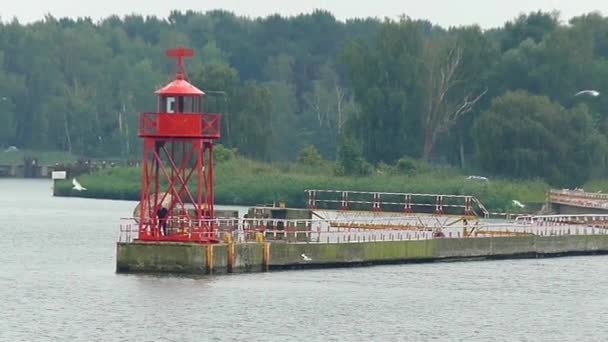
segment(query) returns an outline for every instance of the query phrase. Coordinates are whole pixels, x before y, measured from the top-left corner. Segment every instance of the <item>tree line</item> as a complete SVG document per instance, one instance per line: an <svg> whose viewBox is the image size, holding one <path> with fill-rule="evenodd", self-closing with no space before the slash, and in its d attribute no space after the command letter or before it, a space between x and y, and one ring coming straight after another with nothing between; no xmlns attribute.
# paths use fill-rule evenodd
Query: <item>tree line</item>
<svg viewBox="0 0 608 342"><path fill-rule="evenodd" d="M296 160L302 149L310 154L311 145L326 159L350 158L341 171L346 174L370 171L360 163L391 164L411 158L488 174L525 178L542 178L555 185L578 185L591 178L605 177L608 125L608 97L574 96L579 90L592 89L608 92L608 18L594 12L563 22L556 13L535 12L520 16L498 28L487 30L474 26L444 28L423 20L413 20L405 16L398 20L358 19L339 21L330 13L321 10L292 17L272 16L255 19L240 17L226 11L194 12L173 11L166 19L133 15L121 18L114 16L97 22L87 19L47 18L27 25L16 20L0 22L0 145L43 150L62 150L89 157L134 157L142 152L137 134L137 112L156 110L153 92L174 76L175 62L166 58L163 50L180 45L194 48L197 56L187 62L188 78L206 92L205 111L222 113L222 144L246 156L262 160Z"/></svg>

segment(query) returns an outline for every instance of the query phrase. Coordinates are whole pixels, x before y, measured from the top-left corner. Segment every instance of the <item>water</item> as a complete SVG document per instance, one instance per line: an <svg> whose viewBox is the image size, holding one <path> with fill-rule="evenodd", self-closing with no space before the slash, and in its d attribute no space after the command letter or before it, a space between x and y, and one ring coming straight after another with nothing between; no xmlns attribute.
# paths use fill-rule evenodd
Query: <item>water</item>
<svg viewBox="0 0 608 342"><path fill-rule="evenodd" d="M212 277L163 277L115 274L115 243L118 233L119 218L130 215L134 202L52 198L50 181L0 180L0 205L2 216L0 223L0 341L197 341L252 340L276 341L295 340L317 341L420 340L569 341L574 340L597 341L606 339L608 328L604 321L608 311L608 256L429 264L248 274Z"/></svg>

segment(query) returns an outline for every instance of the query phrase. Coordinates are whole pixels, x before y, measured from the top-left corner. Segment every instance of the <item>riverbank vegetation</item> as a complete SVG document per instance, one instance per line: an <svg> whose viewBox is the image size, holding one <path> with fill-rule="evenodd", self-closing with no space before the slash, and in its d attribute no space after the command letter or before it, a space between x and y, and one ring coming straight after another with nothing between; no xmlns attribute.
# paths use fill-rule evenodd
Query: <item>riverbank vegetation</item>
<svg viewBox="0 0 608 342"><path fill-rule="evenodd" d="M312 147L303 150L297 163L280 162L266 163L239 157L226 158L225 149L219 148L218 159L215 170L216 202L221 204L244 205L266 204L284 202L291 207L305 207L307 198L304 190L309 189L425 193L473 195L477 197L492 211L519 212L510 202L514 199L538 209L549 186L541 181L512 181L504 179L490 179L489 181L468 179L457 168L432 168L424 163L409 159L403 159L392 165L383 164L375 169L368 165L360 168L368 168L365 174L353 175L344 175L343 167L357 164L357 159L348 163L340 162L336 163L319 159L318 154ZM137 168L116 167L88 175L82 175L78 180L89 190L82 192L73 191L70 180L57 183L56 193L60 195L98 198L140 200L141 169Z"/></svg>

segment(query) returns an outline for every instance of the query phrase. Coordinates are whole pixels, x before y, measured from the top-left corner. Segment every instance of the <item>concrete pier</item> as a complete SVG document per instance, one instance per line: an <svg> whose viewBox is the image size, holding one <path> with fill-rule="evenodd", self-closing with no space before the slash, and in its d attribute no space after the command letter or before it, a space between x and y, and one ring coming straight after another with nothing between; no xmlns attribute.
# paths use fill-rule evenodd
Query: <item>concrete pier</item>
<svg viewBox="0 0 608 342"><path fill-rule="evenodd" d="M207 245L183 243L118 242L117 247L117 272L131 273L133 272L202 274L252 272L287 269L360 266L366 265L459 260L472 260L510 258L529 258L608 253L608 235L566 235L562 236L529 236L474 238L462 238L456 239L446 238L422 240L361 242L357 243L287 243L283 242L239 243ZM311 261L305 261L301 254L306 255Z"/></svg>

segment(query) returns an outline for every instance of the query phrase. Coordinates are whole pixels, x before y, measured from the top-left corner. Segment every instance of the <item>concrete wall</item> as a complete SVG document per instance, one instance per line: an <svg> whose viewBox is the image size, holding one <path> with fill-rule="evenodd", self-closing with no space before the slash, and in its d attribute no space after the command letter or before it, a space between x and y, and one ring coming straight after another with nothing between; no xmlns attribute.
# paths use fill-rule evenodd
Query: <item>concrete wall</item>
<svg viewBox="0 0 608 342"><path fill-rule="evenodd" d="M27 169L24 165L0 165L0 177L38 178L48 178L55 167L50 166L40 165L32 166L28 165Z"/></svg>
<svg viewBox="0 0 608 342"><path fill-rule="evenodd" d="M206 248L212 248L212 257L211 259L214 263L210 264L208 259L207 273L226 273L228 270L229 259L228 256L228 246L225 244L218 244L206 246ZM207 254L208 258L211 255Z"/></svg>
<svg viewBox="0 0 608 342"><path fill-rule="evenodd" d="M196 244L164 243L142 243L135 242L131 243L117 243L117 272L165 272L188 273L207 273L207 246Z"/></svg>
<svg viewBox="0 0 608 342"><path fill-rule="evenodd" d="M305 243L257 243L204 245L165 243L117 243L117 272L128 272L215 273L236 272L255 272L278 269L349 266L414 262L495 258L556 256L574 254L608 253L608 235L574 235L570 236L548 237L535 236L453 239L418 240L410 241L327 244ZM311 261L304 260L302 254L306 255Z"/></svg>
<svg viewBox="0 0 608 342"><path fill-rule="evenodd" d="M233 267L233 272L257 272L265 270L264 263L264 245L256 243L243 243L239 244L235 244L235 255Z"/></svg>
<svg viewBox="0 0 608 342"><path fill-rule="evenodd" d="M378 242L354 243L312 244L294 244L276 243L270 245L269 269L290 268L335 265L382 263L388 263L401 261L423 259L432 260L436 254L436 245L435 240L422 240L416 241ZM312 261L305 261L301 254L307 255Z"/></svg>

